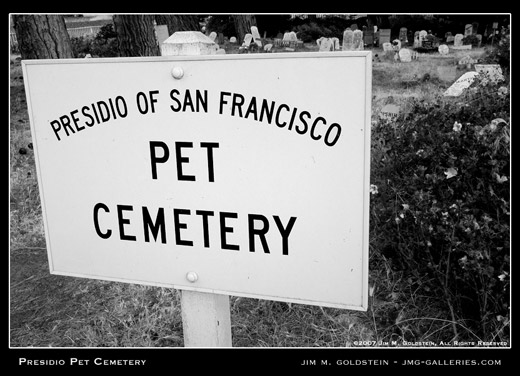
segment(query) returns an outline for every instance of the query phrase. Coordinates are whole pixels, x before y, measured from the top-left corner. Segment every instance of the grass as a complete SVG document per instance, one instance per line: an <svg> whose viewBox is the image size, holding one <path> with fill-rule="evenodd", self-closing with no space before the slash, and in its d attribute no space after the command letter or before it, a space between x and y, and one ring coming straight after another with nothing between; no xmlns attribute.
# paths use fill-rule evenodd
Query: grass
<svg viewBox="0 0 520 376"><path fill-rule="evenodd" d="M40 200L38 190L33 153L29 146L31 139L20 62L12 54L10 69L10 312L10 347L183 347L183 339L179 292L172 289L50 275L48 269ZM363 340L367 346L377 343L381 346L400 346L405 341L449 341L453 339L453 325L470 338L479 339L462 324L452 322L443 308L443 302L429 292L420 282L410 283L401 272L394 270L390 262L375 249L379 241L377 231L371 228L370 245L370 295L368 312L361 312L237 297L230 297L233 343L235 347L349 347ZM458 55L440 58L435 55L425 55L408 64L389 61L375 62L373 66L373 117L377 116L382 106L391 100L403 106L412 98L432 98L450 85L436 77L436 65L456 65ZM475 57L480 51L473 51Z"/></svg>

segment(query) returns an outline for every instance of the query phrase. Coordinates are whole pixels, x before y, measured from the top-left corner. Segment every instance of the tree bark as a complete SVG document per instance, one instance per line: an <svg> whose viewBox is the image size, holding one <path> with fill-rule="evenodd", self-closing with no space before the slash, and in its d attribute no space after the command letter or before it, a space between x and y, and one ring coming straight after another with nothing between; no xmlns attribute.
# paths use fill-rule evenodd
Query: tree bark
<svg viewBox="0 0 520 376"><path fill-rule="evenodd" d="M154 15L115 15L113 18L115 29L117 33L118 46L120 55L125 57L142 56L160 56L160 50L155 36L154 23Z"/></svg>
<svg viewBox="0 0 520 376"><path fill-rule="evenodd" d="M232 17L235 27L237 34L237 38L241 43L244 39L244 38L247 33L251 33L251 26L257 26L256 16L252 15L232 15Z"/></svg>
<svg viewBox="0 0 520 376"><path fill-rule="evenodd" d="M65 25L64 17L60 15L12 15L13 23L22 59L45 59L74 58L71 41Z"/></svg>
<svg viewBox="0 0 520 376"><path fill-rule="evenodd" d="M200 31L200 27L199 23L198 16L192 15L155 15L155 20L157 25L167 25L168 29L169 36L170 36L177 31Z"/></svg>

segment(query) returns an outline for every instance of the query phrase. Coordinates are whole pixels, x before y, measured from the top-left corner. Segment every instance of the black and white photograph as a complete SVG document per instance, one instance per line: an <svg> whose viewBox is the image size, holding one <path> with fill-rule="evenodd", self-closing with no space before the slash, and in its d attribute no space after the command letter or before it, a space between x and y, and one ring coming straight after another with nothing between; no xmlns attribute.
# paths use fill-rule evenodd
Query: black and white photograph
<svg viewBox="0 0 520 376"><path fill-rule="evenodd" d="M24 373L43 369L158 370L173 362L199 370L238 367L318 372L375 369L406 371L418 368L505 371L511 353L511 13L146 13L102 13L9 13L9 291L8 346L10 364Z"/></svg>

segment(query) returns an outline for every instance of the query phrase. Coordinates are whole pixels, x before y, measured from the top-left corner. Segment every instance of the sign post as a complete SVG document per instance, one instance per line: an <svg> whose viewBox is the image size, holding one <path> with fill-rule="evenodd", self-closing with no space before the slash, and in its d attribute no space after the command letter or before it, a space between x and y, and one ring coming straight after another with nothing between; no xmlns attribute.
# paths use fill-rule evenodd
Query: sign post
<svg viewBox="0 0 520 376"><path fill-rule="evenodd" d="M184 347L232 347L232 338L229 299L228 295L208 293L186 290L181 290L181 308L183 328ZM166 43L160 47L162 56L176 55L193 56L209 54L216 51L216 45L212 40L200 32L178 32L169 37L174 40L176 44ZM182 79L184 72L180 69L173 69L172 76L177 79ZM191 282L197 282L198 276L195 272L189 272L186 277Z"/></svg>
<svg viewBox="0 0 520 376"><path fill-rule="evenodd" d="M182 290L181 303L186 346L231 346L229 295L355 310L368 309L368 262L371 96L371 53L367 51L313 53L216 55L37 60L22 61L49 262L51 274L151 285Z"/></svg>

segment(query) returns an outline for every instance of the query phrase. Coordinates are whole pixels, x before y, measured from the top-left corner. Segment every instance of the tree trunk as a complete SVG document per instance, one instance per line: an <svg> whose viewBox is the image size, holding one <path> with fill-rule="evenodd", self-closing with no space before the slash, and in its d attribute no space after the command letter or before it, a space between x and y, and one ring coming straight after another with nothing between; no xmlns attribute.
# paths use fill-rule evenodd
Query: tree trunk
<svg viewBox="0 0 520 376"><path fill-rule="evenodd" d="M155 20L157 25L167 25L168 29L169 36L170 36L177 31L200 31L200 27L199 23L198 16L192 15L155 15Z"/></svg>
<svg viewBox="0 0 520 376"><path fill-rule="evenodd" d="M45 59L74 58L71 41L65 25L64 17L60 15L13 15L13 23L22 59Z"/></svg>
<svg viewBox="0 0 520 376"><path fill-rule="evenodd" d="M142 56L160 56L160 50L155 36L154 23L154 15L115 15L113 18L115 29L117 33L118 46L120 55L125 57Z"/></svg>
<svg viewBox="0 0 520 376"><path fill-rule="evenodd" d="M253 15L232 15L232 17L235 27L237 34L238 41L243 42L244 38L247 33L251 33L251 26L257 26L256 17Z"/></svg>

